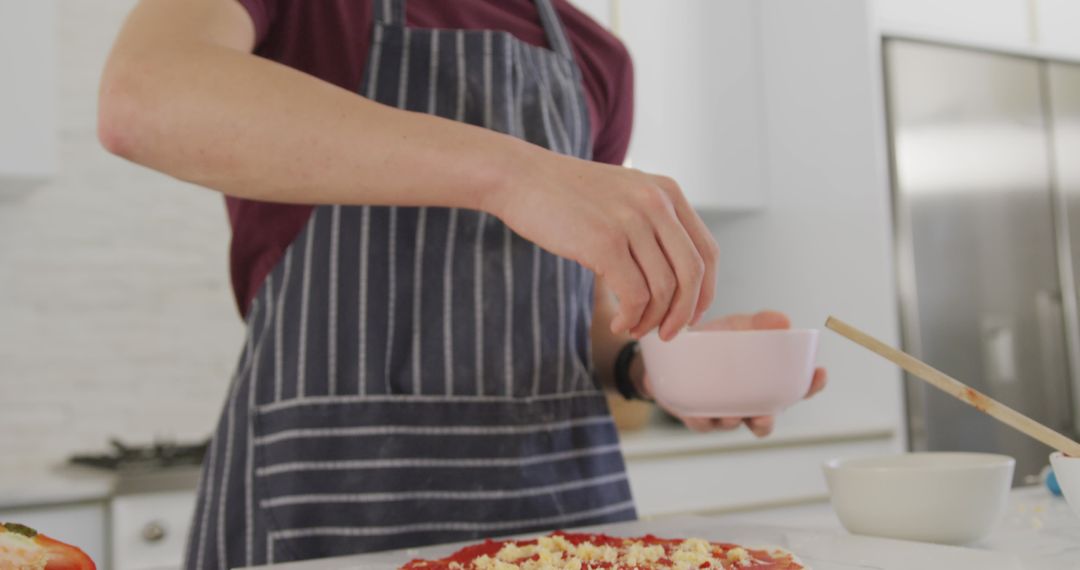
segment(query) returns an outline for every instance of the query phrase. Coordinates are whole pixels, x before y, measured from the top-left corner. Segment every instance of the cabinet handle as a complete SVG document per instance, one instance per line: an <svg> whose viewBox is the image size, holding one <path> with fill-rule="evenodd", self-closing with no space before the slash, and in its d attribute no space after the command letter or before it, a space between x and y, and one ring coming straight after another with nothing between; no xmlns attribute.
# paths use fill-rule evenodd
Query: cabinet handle
<svg viewBox="0 0 1080 570"><path fill-rule="evenodd" d="M144 526L141 535L144 540L148 542L157 542L165 538L166 534L166 530L163 524L158 521L152 521Z"/></svg>

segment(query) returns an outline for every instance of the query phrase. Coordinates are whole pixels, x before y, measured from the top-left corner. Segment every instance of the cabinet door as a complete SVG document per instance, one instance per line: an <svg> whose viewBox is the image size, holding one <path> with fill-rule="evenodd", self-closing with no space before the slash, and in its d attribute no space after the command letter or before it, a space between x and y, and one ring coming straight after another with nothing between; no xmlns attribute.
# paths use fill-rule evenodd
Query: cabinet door
<svg viewBox="0 0 1080 570"><path fill-rule="evenodd" d="M99 568L105 569L111 567L106 557L105 503L94 503L25 508L0 511L0 521L24 524L58 540L74 545L86 552Z"/></svg>
<svg viewBox="0 0 1080 570"><path fill-rule="evenodd" d="M1040 46L1048 52L1080 60L1080 3L1076 0L1039 0L1038 5L1036 32Z"/></svg>
<svg viewBox="0 0 1080 570"><path fill-rule="evenodd" d="M956 43L982 45L1004 49L1028 48L1033 42L1031 23L1032 6L1029 0L875 0L877 20L882 31L888 35L898 35L928 37Z"/></svg>
<svg viewBox="0 0 1080 570"><path fill-rule="evenodd" d="M636 168L673 177L679 182L692 204L700 209L741 210L760 208L764 202L759 66L759 42L756 0L673 0L662 2L618 2L618 29L635 62L635 126L629 157Z"/></svg>
<svg viewBox="0 0 1080 570"><path fill-rule="evenodd" d="M179 569L183 561L184 550L190 522L194 512L195 496L193 491L165 492L127 495L116 497L112 503L112 545L114 570L148 570Z"/></svg>

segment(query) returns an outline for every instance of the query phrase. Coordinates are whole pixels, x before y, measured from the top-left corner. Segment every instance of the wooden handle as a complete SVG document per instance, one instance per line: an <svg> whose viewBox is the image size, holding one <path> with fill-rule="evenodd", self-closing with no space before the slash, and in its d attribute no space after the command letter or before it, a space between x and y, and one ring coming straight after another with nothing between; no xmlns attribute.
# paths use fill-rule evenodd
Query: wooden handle
<svg viewBox="0 0 1080 570"><path fill-rule="evenodd" d="M1080 457L1080 444L974 389L904 352L889 346L873 337L830 315L825 326L830 329L896 364L908 372L960 400L1039 441L1070 456Z"/></svg>

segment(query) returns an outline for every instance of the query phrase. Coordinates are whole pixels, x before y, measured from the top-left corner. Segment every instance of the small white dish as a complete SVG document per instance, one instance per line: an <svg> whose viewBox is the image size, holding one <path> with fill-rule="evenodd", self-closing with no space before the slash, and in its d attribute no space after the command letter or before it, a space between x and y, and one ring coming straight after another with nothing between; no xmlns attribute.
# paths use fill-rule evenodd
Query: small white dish
<svg viewBox="0 0 1080 570"><path fill-rule="evenodd" d="M1076 515L1080 517L1080 458L1067 456L1057 450L1049 456L1054 474L1066 500Z"/></svg>
<svg viewBox="0 0 1080 570"><path fill-rule="evenodd" d="M1005 512L1015 464L1015 459L1004 455L954 452L928 452L862 458L836 459L826 462L824 469L833 507L842 524L854 534L955 545L969 544L987 536L1000 521Z"/></svg>
<svg viewBox="0 0 1080 570"><path fill-rule="evenodd" d="M749 417L775 414L803 399L809 389L813 374L819 331L782 329L741 331L720 330L684 331L669 341L662 341L656 333L647 334L640 342L650 381L652 396L669 411L685 417Z"/></svg>

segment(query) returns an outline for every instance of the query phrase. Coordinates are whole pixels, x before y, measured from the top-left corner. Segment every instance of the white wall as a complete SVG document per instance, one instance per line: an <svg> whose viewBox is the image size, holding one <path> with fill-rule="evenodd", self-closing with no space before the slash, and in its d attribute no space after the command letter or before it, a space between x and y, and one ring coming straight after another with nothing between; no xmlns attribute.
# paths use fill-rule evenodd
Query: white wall
<svg viewBox="0 0 1080 570"><path fill-rule="evenodd" d="M55 75L55 44L52 23L55 17L54 0L0 1L0 99L0 179L13 176L35 178L51 173L55 166L55 142L53 116Z"/></svg>
<svg viewBox="0 0 1080 570"><path fill-rule="evenodd" d="M109 436L144 438L158 433L193 439L207 436L218 413L243 333L227 285L226 250L229 232L221 198L108 156L95 141L97 78L112 39L134 0L56 0L58 173L46 185L27 191L9 191L0 178L0 435L0 470L52 460L68 452L103 447Z"/></svg>
<svg viewBox="0 0 1080 570"><path fill-rule="evenodd" d="M865 3L852 0L818 0L812 3L781 0L760 0L768 207L760 213L708 217L722 250L715 314L771 308L788 311L797 327L822 328L819 358L829 370L831 385L823 394L784 413L779 422L807 426L827 419L846 425L903 427L900 371L881 359L824 329L826 316L833 314L896 346L899 338L891 244L891 221L878 49Z"/></svg>
<svg viewBox="0 0 1080 570"><path fill-rule="evenodd" d="M612 20L613 11L612 7L611 0L571 0L573 4L586 13L598 22L605 26L610 27L615 23Z"/></svg>

